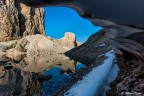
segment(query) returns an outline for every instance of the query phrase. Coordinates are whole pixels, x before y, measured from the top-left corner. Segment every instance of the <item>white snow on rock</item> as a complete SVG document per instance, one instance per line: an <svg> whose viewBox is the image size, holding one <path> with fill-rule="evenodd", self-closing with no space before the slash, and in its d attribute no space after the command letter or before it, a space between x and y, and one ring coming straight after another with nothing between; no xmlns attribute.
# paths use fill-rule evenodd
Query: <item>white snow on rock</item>
<svg viewBox="0 0 144 96"><path fill-rule="evenodd" d="M110 75L111 71L113 65L114 59L115 59L114 52L112 51L110 51L108 52L104 55L109 57L104 61L102 65L99 66L92 69L92 71L85 76L84 75L83 79L79 81L70 88L64 95L65 96L95 96L99 94L100 92L98 91L105 91L105 87L103 86L107 85L107 82L110 82L105 80L108 79L110 80L109 77L106 77ZM100 94L103 96L104 96L104 94ZM111 77L114 78L114 77L115 76Z"/></svg>

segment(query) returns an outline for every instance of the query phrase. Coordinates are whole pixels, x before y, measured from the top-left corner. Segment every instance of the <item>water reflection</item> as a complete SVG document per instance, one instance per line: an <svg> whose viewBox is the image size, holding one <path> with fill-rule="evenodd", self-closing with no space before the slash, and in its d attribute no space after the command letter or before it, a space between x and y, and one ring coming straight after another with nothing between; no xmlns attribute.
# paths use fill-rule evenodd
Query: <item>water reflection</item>
<svg viewBox="0 0 144 96"><path fill-rule="evenodd" d="M0 90L6 90L8 86L9 90L5 91L6 92L1 94L9 94L13 93L13 95L17 95L15 94L21 95L25 94L30 95L38 95L42 94L43 95L50 96L67 83L72 79L75 72L80 69L86 67L83 65L82 67L82 64L78 64L78 62L71 59L65 56L64 54L54 53L43 54L44 51L42 51L41 54L32 53L32 52L29 54L17 54L16 53L15 58L22 58L18 60L20 61L11 60L6 62L1 62L0 67L0 73L1 71L0 78ZM5 57L6 58L5 54L3 56L3 61ZM12 89L16 87L16 89L14 90ZM15 84L16 82L16 86Z"/></svg>
<svg viewBox="0 0 144 96"><path fill-rule="evenodd" d="M74 79L75 77L80 78L85 74L86 74L91 71L91 68L98 65L96 64L92 66L85 66L85 65L71 59L63 54L55 53L51 54L43 54L43 53L36 55L36 53L29 53L31 54L23 55L25 54L20 55L20 54L16 56L23 58L19 61L18 62L13 60L8 62L4 62L6 63L0 66L0 70L2 66L4 70L4 73L1 72L0 85L1 83L0 89L2 89L7 87L11 88L4 93L10 92L9 93L9 95L12 91L16 96L16 94L21 95L25 94L30 95L34 95L51 96L58 92L58 91L62 89L65 85L70 83L72 81L76 81L79 79ZM103 68L99 69L99 67L94 67L96 68L102 71L102 70L106 70L110 72L109 73L106 77L104 77L107 83L103 83L99 90L102 92L106 91L108 86L104 86L107 85L109 85L110 81L114 80L116 78L117 74L114 74L116 69L118 68L116 66L112 64L108 65L109 66L111 67L110 71L106 69ZM97 61L102 59L103 62L106 57L102 55L101 59L97 59ZM99 62L98 64L100 64L101 66L105 66L105 64ZM15 91L13 92L13 87L15 87ZM72 85L77 82L73 82L71 83ZM6 86L5 84L6 84L10 84ZM99 77L97 74L96 77ZM5 82L3 83L3 82L5 79ZM102 81L104 80L99 79ZM5 85L2 85L2 83L4 84ZM13 78L17 77L16 78L16 79ZM99 82L97 81L96 81L97 83ZM16 86L15 84L16 82Z"/></svg>
<svg viewBox="0 0 144 96"><path fill-rule="evenodd" d="M61 74L61 70L63 70L59 67L54 67L56 68L53 68L45 72L45 75L52 75L53 77L53 78L47 81L43 82L42 91L42 95L45 96L52 96L53 94L54 92L55 94L56 90L60 89L63 85L67 83L71 80L72 76L65 73L63 74Z"/></svg>
<svg viewBox="0 0 144 96"><path fill-rule="evenodd" d="M76 73L74 73L82 68L83 68L87 67L82 64L79 64L78 62L71 59L67 57L63 54L52 53L50 54L44 55L40 54L36 57L34 54L30 54L24 57L23 58L20 62L16 64L14 62L13 66L16 68L21 70L21 71L37 73L39 74L38 79L38 81L42 83L42 92L41 92L43 96L51 96L55 93L66 84L70 82L70 81Z"/></svg>
<svg viewBox="0 0 144 96"><path fill-rule="evenodd" d="M64 55L62 54L51 54L44 56L37 56L39 57L32 56L27 56L22 59L19 63L20 64L13 64L14 67L15 65L15 67L20 69L24 71L32 72L37 73L43 73L45 71L57 66L59 66L59 67L67 72L71 72L71 73L75 72L76 68L75 70L75 66L77 63L76 61L72 60Z"/></svg>
<svg viewBox="0 0 144 96"><path fill-rule="evenodd" d="M73 77L76 73L75 74L73 73L68 74L67 70L66 73L62 68L58 67L53 67L55 68L51 68L50 70L45 71L44 75L45 73L45 75L49 75L53 76L53 78L47 81L43 82L42 91L42 95L45 96L46 95L47 96L51 96L55 93L57 93L55 92L64 86L64 85L70 82ZM85 65L81 64L76 64L75 68L77 68L74 70L79 70L86 67Z"/></svg>

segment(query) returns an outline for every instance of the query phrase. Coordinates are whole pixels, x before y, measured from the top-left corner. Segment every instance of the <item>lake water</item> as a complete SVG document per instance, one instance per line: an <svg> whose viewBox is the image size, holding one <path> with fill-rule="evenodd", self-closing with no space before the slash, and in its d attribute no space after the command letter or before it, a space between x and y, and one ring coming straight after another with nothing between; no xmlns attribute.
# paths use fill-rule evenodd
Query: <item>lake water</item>
<svg viewBox="0 0 144 96"><path fill-rule="evenodd" d="M61 89L63 90L65 89L63 87L67 84L71 84L64 92L65 96L95 96L101 94L104 96L106 91L109 89L109 85L111 81L112 81L116 78L118 71L119 70L117 65L115 62L115 57L113 51L111 51L107 53L100 56L104 56L103 55L108 58L102 61L104 62L99 63L98 65L96 64L90 65L92 64L82 64L79 62L71 59L63 54L49 54L40 56L38 55L36 56L32 54L28 57L24 56L22 60L18 62L12 61L8 62L5 64L0 66L1 67L5 66L4 67L5 71L1 71L5 73L4 74L0 73L1 77L0 79L1 81L5 80L9 80L4 82L6 83L4 84L11 84L1 88L0 86L0 89L5 90L7 87L11 88L5 92L12 92L9 90L13 90L13 87L8 87L14 85L10 85L15 82L14 80L15 76L18 76L16 82L17 85L16 89L17 94L24 92L28 93L29 94L35 94L39 93L39 91L42 96L52 96L56 93L60 91ZM19 88L23 88L23 90L17 90L17 89L21 89ZM98 61L97 57L95 61ZM88 69L93 68L90 70ZM76 80L73 82L71 81ZM94 88L93 89L93 90L90 89ZM96 65L95 67L93 66Z"/></svg>
<svg viewBox="0 0 144 96"><path fill-rule="evenodd" d="M100 95L105 96L105 92L110 89L109 85L116 77L119 69L118 66L115 62L115 58L113 52L110 51L109 53L106 53L106 55L108 58L103 63L98 66L93 68L87 75L82 77L82 80L80 80L75 84L67 91L66 91L65 95L68 96L95 96ZM44 82L43 81L42 88L42 95L45 96L51 96L64 86L64 85L69 83L72 79L73 78L74 78L77 73L77 71L82 69L84 68L88 68L83 64L78 63L74 64L75 68L73 72L69 70L69 71L64 70L59 66L57 66L48 70L47 69L44 73L44 75L50 75L54 77L50 79ZM92 88L94 89L91 89Z"/></svg>
<svg viewBox="0 0 144 96"><path fill-rule="evenodd" d="M53 94L54 93L61 88L66 84L70 82L70 81L74 76L76 73L77 72L71 73L69 73L69 74L65 72L62 71L65 71L61 68L59 67L56 67L52 68L44 72L45 75L51 75L54 77L52 78L51 79L44 82L43 81L42 88L42 95L45 96L45 95L48 96L52 96ZM86 67L87 66L85 66L82 64L76 64L76 71Z"/></svg>

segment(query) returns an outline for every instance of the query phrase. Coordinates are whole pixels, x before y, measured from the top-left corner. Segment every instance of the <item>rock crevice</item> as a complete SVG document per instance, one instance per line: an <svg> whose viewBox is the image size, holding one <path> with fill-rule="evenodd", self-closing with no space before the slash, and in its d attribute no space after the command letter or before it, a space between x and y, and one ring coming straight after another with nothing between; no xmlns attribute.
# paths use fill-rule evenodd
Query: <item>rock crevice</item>
<svg viewBox="0 0 144 96"><path fill-rule="evenodd" d="M18 1L16 0L1 0L0 3L0 32L1 36L0 37L0 41L9 41L14 39L18 39L24 36L37 34L41 34L45 35L44 26L43 15L44 17L44 12L43 8L32 8L24 4L16 2Z"/></svg>

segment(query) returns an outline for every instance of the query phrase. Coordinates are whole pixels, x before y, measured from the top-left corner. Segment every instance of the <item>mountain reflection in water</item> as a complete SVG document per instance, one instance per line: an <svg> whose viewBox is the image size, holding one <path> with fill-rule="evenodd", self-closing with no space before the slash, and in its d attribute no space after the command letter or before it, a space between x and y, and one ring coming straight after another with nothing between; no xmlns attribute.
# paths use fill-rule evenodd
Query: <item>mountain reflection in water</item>
<svg viewBox="0 0 144 96"><path fill-rule="evenodd" d="M47 95L52 94L60 88L58 84L62 84L61 85L66 83L71 79L72 75L73 74L77 71L76 66L79 63L65 56L64 54L60 53L44 53L44 51L41 51L41 54L36 54L36 52L33 52L25 54L20 54L17 56L23 58L19 61L10 60L6 62L0 62L0 85L0 89L3 90L4 94L11 94L11 92L16 95L32 95L37 94L35 95L40 95L41 91L48 94L45 95ZM46 87L42 86L44 85L46 80L51 83L47 90L50 89L49 92L44 89ZM2 60L6 59L6 54L2 54L3 56ZM47 77L47 74L51 74L49 75ZM15 87L16 87L14 90L12 89ZM55 88L55 90L51 89L54 88ZM53 87L56 86L58 87ZM50 82L49 80L50 78Z"/></svg>
<svg viewBox="0 0 144 96"><path fill-rule="evenodd" d="M76 71L82 69L80 68L84 68L86 67L82 64L80 64L76 61L72 60L64 55L55 55L54 57L53 55L51 59L49 58L52 62L51 62L53 66L52 68L52 66L47 69L44 73L45 76L54 76L49 80L48 80L42 83L42 95L45 96L45 95L48 96L52 96L55 92L61 88L66 84L70 82L70 81L73 77Z"/></svg>
<svg viewBox="0 0 144 96"><path fill-rule="evenodd" d="M65 84L69 83L69 81L73 78L74 74L74 73L69 74L62 72L65 71L61 68L59 67L55 67L53 68L52 68L44 72L46 73L43 74L48 75L52 75L53 77L53 78L47 81L43 82L42 87L42 92L43 96L46 96L44 95L48 96L52 96L53 94L54 93L59 89L63 87ZM84 68L86 67L82 64L76 64L76 70L81 70L79 69Z"/></svg>
<svg viewBox="0 0 144 96"><path fill-rule="evenodd" d="M64 90L63 87L70 83L72 85L77 82L72 82L70 81L74 80L76 81L81 79L83 75L84 75L91 71L90 68L95 67L82 64L67 57L63 54L59 54L57 53L55 54L40 55L38 56L33 54L27 55L23 55L23 59L18 62L12 61L11 61L7 63L9 67L4 66L6 67L4 68L10 68L10 70L8 71L12 72L8 75L13 74L17 74L18 77L18 74L21 78L16 79L21 81L19 82L17 82L18 87L23 89L23 92L26 92L26 94L35 94L41 92L39 93L43 96L52 96L56 93L61 90ZM13 80L13 75L8 79ZM114 70L115 66L110 69ZM104 77L106 78L110 77L112 77L109 75L108 77ZM76 77L79 79L72 79ZM17 71L19 73L13 73ZM19 92L20 94L22 91ZM18 91L17 90L15 91L18 92ZM101 58L103 58L102 56ZM103 64L102 62L101 64ZM97 66L99 65L95 65ZM100 67L96 67L98 68ZM113 74L112 72L111 74ZM115 75L117 75L116 73ZM4 79L6 79L5 77ZM65 90L67 90L66 88ZM15 93L17 94L19 93ZM88 70L90 71L87 71Z"/></svg>

